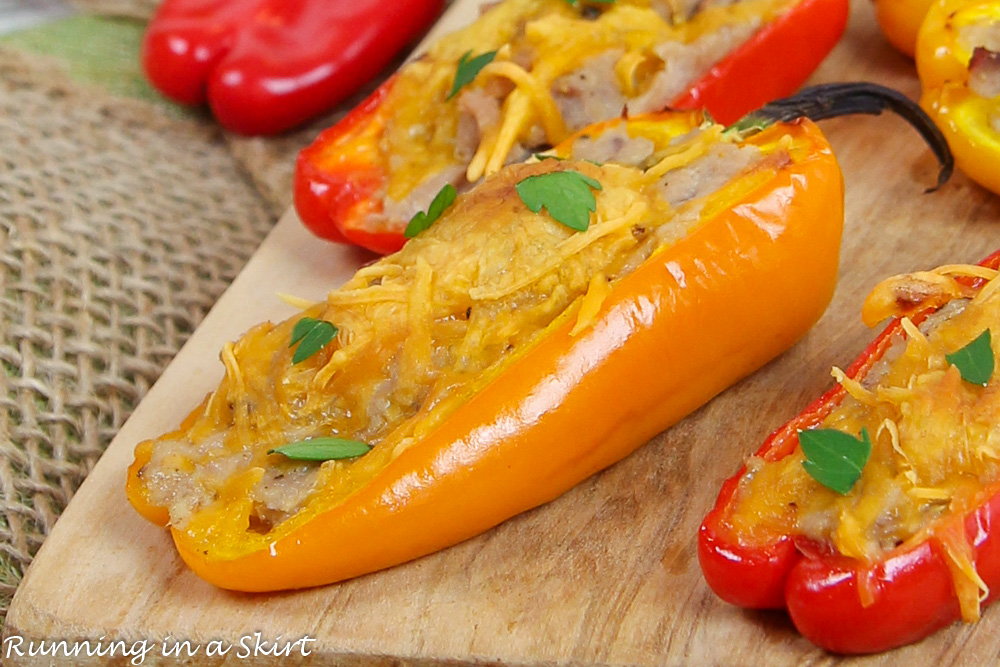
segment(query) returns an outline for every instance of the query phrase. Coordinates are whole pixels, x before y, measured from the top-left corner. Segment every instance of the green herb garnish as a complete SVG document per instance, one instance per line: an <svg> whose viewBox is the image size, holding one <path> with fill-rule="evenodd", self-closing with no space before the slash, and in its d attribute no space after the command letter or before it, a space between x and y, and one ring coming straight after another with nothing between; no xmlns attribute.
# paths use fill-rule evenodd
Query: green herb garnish
<svg viewBox="0 0 1000 667"><path fill-rule="evenodd" d="M599 190L603 189L598 181L574 170L564 170L530 176L519 182L515 187L518 194L526 206L533 212L538 213L543 206L555 220L577 231L586 231L590 222L590 213L596 211L596 201L591 189Z"/></svg>
<svg viewBox="0 0 1000 667"><path fill-rule="evenodd" d="M333 437L320 437L293 443L268 450L267 454L276 453L281 454L290 459L310 461L321 461L351 458L361 456L369 452L373 447L363 442Z"/></svg>
<svg viewBox="0 0 1000 667"><path fill-rule="evenodd" d="M411 218L403 234L407 238L411 238L430 227L455 200L457 196L457 192L454 186L447 183L435 196L428 208L427 212L420 211Z"/></svg>
<svg viewBox="0 0 1000 667"><path fill-rule="evenodd" d="M815 429L798 431L799 442L805 457L803 465L808 474L821 484L843 495L848 493L860 476L861 472L871 453L872 445L867 428L862 428L860 439L836 429Z"/></svg>
<svg viewBox="0 0 1000 667"><path fill-rule="evenodd" d="M331 323L327 321L309 317L304 317L296 323L292 331L289 347L299 344L293 355L292 364L297 364L307 359L331 342L338 332L338 328Z"/></svg>
<svg viewBox="0 0 1000 667"><path fill-rule="evenodd" d="M776 120L752 112L730 125L723 130L722 134L726 136L734 136L740 140L763 130L774 124Z"/></svg>
<svg viewBox="0 0 1000 667"><path fill-rule="evenodd" d="M991 343L991 335L990 330L986 329L974 340L962 348L953 353L946 355L946 360L957 367L963 379L969 383L986 386L993 373L995 363Z"/></svg>
<svg viewBox="0 0 1000 667"><path fill-rule="evenodd" d="M458 92L463 87L473 81L481 69L491 62L495 58L497 51L487 52L470 59L471 49L461 56L459 61L451 90L446 99L451 100Z"/></svg>

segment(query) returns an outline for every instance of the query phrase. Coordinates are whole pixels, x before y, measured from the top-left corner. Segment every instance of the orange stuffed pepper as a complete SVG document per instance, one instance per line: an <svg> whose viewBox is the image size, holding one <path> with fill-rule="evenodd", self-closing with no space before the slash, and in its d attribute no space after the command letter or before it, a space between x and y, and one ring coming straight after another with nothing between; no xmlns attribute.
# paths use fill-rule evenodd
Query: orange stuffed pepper
<svg viewBox="0 0 1000 667"><path fill-rule="evenodd" d="M793 344L821 316L834 290L843 215L842 177L830 147L812 121L774 122L797 115L792 104L725 130L696 112L674 112L594 126L568 140L542 159L506 167L465 195L442 188L406 248L365 267L323 301L281 324L261 323L221 351L227 376L176 431L138 445L128 475L127 496L142 516L169 528L181 557L199 576L220 587L254 592L327 584L404 562L467 539L529 508L548 502L594 473L609 466Z"/></svg>

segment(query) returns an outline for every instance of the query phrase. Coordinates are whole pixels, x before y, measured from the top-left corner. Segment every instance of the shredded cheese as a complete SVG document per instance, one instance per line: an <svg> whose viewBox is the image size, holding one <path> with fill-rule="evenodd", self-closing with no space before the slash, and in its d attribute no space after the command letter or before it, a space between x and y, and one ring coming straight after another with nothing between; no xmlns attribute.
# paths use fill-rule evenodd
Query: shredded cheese
<svg viewBox="0 0 1000 667"><path fill-rule="evenodd" d="M494 61L483 68L480 72L480 77L496 76L508 79L529 98L540 120L549 143L554 145L562 141L567 135L567 129L550 90L541 83L537 78L522 67L510 61Z"/></svg>
<svg viewBox="0 0 1000 667"><path fill-rule="evenodd" d="M997 277L998 271L994 269L976 265L960 264L944 265L932 269L932 272L943 275L955 275L981 278L989 281Z"/></svg>
<svg viewBox="0 0 1000 667"><path fill-rule="evenodd" d="M403 347L397 389L398 400L403 403L412 403L417 399L426 369L434 367L431 361L433 346L431 326L434 318L433 308L434 302L434 270L422 256L418 256L415 266L414 282L407 305L406 321L407 331Z"/></svg>
<svg viewBox="0 0 1000 667"><path fill-rule="evenodd" d="M307 310L317 305L317 302L292 295L281 293L277 293L277 296L280 300L289 305L300 310Z"/></svg>
<svg viewBox="0 0 1000 667"><path fill-rule="evenodd" d="M339 306L356 305L389 301L404 303L408 300L409 296L405 287L401 285L376 285L371 287L359 289L336 290L330 293L327 298L327 304Z"/></svg>
<svg viewBox="0 0 1000 667"><path fill-rule="evenodd" d="M571 336L576 336L594 322L601 306L611 291L610 285L603 273L597 273L591 280L586 294L582 301L576 323L570 333Z"/></svg>
<svg viewBox="0 0 1000 667"><path fill-rule="evenodd" d="M870 391L866 389L857 381L849 377L838 367L831 368L831 376L854 398L860 402L869 405L874 405L878 402L878 398Z"/></svg>
<svg viewBox="0 0 1000 667"><path fill-rule="evenodd" d="M907 491L913 497L923 500L940 501L947 501L951 499L952 495L948 489L927 487L919 487L915 486Z"/></svg>
<svg viewBox="0 0 1000 667"><path fill-rule="evenodd" d="M998 289L1000 289L1000 281L995 278L990 279L974 298L974 301L978 303L982 303L992 298L996 295Z"/></svg>
<svg viewBox="0 0 1000 667"><path fill-rule="evenodd" d="M934 533L947 555L947 562L955 584L955 591L959 601L962 617L965 622L970 623L978 621L980 617L980 604L989 596L989 589L976 570L971 547L965 535L964 523L960 521L952 521Z"/></svg>
<svg viewBox="0 0 1000 667"><path fill-rule="evenodd" d="M933 348L930 343L924 335L912 321L908 316L901 319L900 325L914 345L918 347L921 353L929 355L933 352Z"/></svg>
<svg viewBox="0 0 1000 667"><path fill-rule="evenodd" d="M667 151L663 158L646 172L647 176L652 179L660 178L669 172L687 165L696 159L706 154L710 146L719 141L721 136L722 126L714 125L706 130L699 133L694 142L683 143Z"/></svg>
<svg viewBox="0 0 1000 667"><path fill-rule="evenodd" d="M539 129L550 146L567 136L566 112L553 92L562 78L578 73L585 77L590 59L621 52L615 63L613 82L625 102L640 98L658 74L672 67L655 54L658 46L671 45L691 49L690 64L674 65L676 70L698 79L713 62L697 49L724 47L727 53L738 44L724 42L701 46L698 40L731 29L740 31L738 40L748 39L756 28L801 0L743 0L731 4L702 6L690 21L674 24L664 19L645 0L621 1L608 6L595 18L583 18L563 0L508 0L487 10L474 25L441 38L424 57L405 66L383 104L392 114L380 143L381 162L388 174L387 195L393 202L401 202L431 174L439 174L455 163L461 103L446 98L450 92L457 61L463 54L496 51L495 59L480 71L468 88L483 91L499 105L499 122L478 128L476 143L460 153L473 156L465 167L465 179L471 183L497 171L509 160L516 146L532 149L539 147ZM609 119L593 117L589 123Z"/></svg>

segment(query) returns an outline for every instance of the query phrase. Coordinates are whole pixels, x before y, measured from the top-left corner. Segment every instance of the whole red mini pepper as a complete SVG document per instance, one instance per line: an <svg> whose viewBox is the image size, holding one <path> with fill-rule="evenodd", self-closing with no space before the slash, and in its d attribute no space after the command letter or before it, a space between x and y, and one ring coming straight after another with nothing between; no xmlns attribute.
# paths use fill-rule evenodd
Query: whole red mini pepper
<svg viewBox="0 0 1000 667"><path fill-rule="evenodd" d="M404 232L408 219L391 216L383 222L371 223L371 214L384 211L391 153L382 145L386 125L395 121L395 111L387 101L399 79L398 75L386 81L375 93L345 118L319 136L316 141L300 153L295 169L294 204L301 220L316 235L330 241L353 243L382 254L397 251L405 242ZM846 25L849 4L843 0L799 0L765 23L750 39L736 47L667 106L677 109L706 109L717 121L730 124L768 101L796 91L838 41ZM423 90L422 104L444 110L456 99L438 99L433 91ZM607 119L591 118L591 123Z"/></svg>
<svg viewBox="0 0 1000 667"><path fill-rule="evenodd" d="M807 638L827 650L843 653L867 653L881 651L914 642L961 617L960 605L942 538L966 539L977 574L994 592L1000 585L1000 530L993 529L993 520L1000 517L1000 485L987 486L982 492L983 502L967 513L946 513L935 521L921 539L906 541L873 564L836 553L833 548L793 534L775 535L768 540L742 538L729 521L737 501L737 490L747 470L745 465L723 485L715 505L701 525L698 542L699 561L706 580L715 593L728 602L748 608L786 608L797 629ZM817 427L844 400L846 389L840 383L767 438L755 456L769 463L793 454L799 444L799 431ZM895 319L845 371L846 377L861 382L904 331L902 319ZM908 318L917 325L943 305L939 302L919 306ZM1000 250L982 261L981 267L1000 269ZM978 280L966 283L977 289L984 281ZM858 583L866 580L864 596Z"/></svg>
<svg viewBox="0 0 1000 667"><path fill-rule="evenodd" d="M405 2L382 2L378 0L165 0L149 24L142 46L142 66L151 83L165 95L183 104L198 105L207 101L217 119L227 129L243 134L273 134L292 128L327 110L357 90L382 70L394 56L431 24L443 8L444 0L409 0Z"/></svg>

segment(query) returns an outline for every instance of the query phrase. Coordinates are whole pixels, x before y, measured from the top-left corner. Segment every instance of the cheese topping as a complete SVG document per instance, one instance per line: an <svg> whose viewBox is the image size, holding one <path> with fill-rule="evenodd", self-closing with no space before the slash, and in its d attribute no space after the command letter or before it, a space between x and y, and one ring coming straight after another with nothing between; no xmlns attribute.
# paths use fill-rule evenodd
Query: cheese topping
<svg viewBox="0 0 1000 667"><path fill-rule="evenodd" d="M677 14L663 2L620 0L613 4L590 6L582 13L563 0L505 0L486 11L475 23L436 42L423 57L402 67L379 112L385 120L376 161L387 177L379 205L365 214L364 224L375 231L387 220L407 220L425 207L447 181L461 190L508 164L561 141L571 132L598 121L617 118L627 109L631 115L664 109L720 60L798 0L744 0L728 5L724 1L696 3L697 14ZM458 61L464 54L479 55L496 50L495 59L480 70L474 80L449 99Z"/></svg>
<svg viewBox="0 0 1000 667"><path fill-rule="evenodd" d="M868 302L874 312L896 302L896 315L913 312L922 306L946 304L917 327L907 316L902 319L903 331L861 381L849 379L838 368L832 372L847 394L817 428L835 429L857 436L864 427L872 434L872 453L859 479L845 496L828 489L806 474L801 448L774 462L751 457L737 493L731 524L736 534L751 544L777 534L800 535L830 546L840 553L872 565L892 551L930 539L937 540L946 553L965 621L978 619L979 603L989 591L975 570L971 547L965 537L963 517L997 491L1000 484L1000 382L995 374L984 388L962 380L959 370L944 357L963 347L987 329L1000 334L1000 296L996 271L979 267L950 267L893 278L876 287ZM991 280L978 291L951 278L954 273Z"/></svg>
<svg viewBox="0 0 1000 667"><path fill-rule="evenodd" d="M457 200L432 227L412 239L401 251L360 269L351 280L302 314L334 323L340 329L334 341L300 364L291 364L290 333L299 317L277 325L262 323L222 351L227 376L183 429L158 439L140 475L151 503L168 508L171 523L198 539L212 555L263 547L326 508L338 504L372 479L392 460L420 440L555 327L576 323L574 334L581 335L591 326L615 284L652 254L698 227L717 192L703 189L673 202L663 197L666 182L711 165L714 178L727 182L759 184L758 171L774 174L774 165L789 159L776 144L766 145L764 154L753 142L738 146L721 139L719 149L659 177L650 176L643 168L566 159L513 165ZM530 175L564 169L576 170L602 183L588 230L577 233L543 213L532 213L519 199L513 186ZM373 445L371 452L356 459L313 463L292 461L266 451L287 443L322 436L351 438ZM652 162L669 143L654 135ZM698 130L686 141L699 141Z"/></svg>

